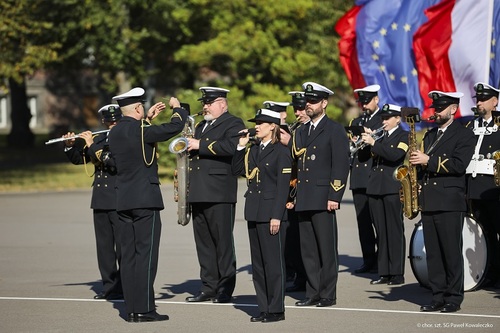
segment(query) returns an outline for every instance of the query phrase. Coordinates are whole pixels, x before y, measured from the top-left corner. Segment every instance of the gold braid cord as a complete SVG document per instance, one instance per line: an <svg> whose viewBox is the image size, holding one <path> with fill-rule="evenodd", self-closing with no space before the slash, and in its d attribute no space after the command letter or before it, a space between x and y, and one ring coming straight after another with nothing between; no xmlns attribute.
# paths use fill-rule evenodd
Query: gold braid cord
<svg viewBox="0 0 500 333"><path fill-rule="evenodd" d="M257 182L259 182L259 175L260 169L259 171L258 167L253 168L251 172L249 174L249 157L250 149L247 149L245 156L245 161L244 159L245 165L245 172L247 180L250 180L256 177L257 177Z"/></svg>
<svg viewBox="0 0 500 333"><path fill-rule="evenodd" d="M143 123L145 122L141 122L141 141L142 147L143 159L145 163L148 167L152 165L155 157L156 155L156 145L157 147L156 143L153 148L153 152L151 157L151 161L149 162L147 161L145 153L144 131L145 124ZM149 122L147 126L151 126L149 124Z"/></svg>

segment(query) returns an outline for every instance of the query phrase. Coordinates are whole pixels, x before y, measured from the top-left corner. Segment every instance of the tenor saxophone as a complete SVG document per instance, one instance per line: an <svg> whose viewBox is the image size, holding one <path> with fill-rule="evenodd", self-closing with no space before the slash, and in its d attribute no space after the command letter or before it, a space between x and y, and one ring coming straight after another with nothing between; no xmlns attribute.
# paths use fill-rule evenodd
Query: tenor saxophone
<svg viewBox="0 0 500 333"><path fill-rule="evenodd" d="M492 153L492 157L495 161L495 163L493 167L493 172L494 172L493 176L494 180L496 186L500 186L500 150L497 150Z"/></svg>
<svg viewBox="0 0 500 333"><path fill-rule="evenodd" d="M414 219L418 214L420 210L418 199L418 192L417 173L416 166L408 165L403 164L396 168L393 174L393 178L401 182L400 199L403 205L403 214L409 219ZM409 125L410 129L408 136L409 147L407 152L407 156L410 156L412 152L417 151L417 144L415 126L415 122L412 118L408 117L406 121Z"/></svg>
<svg viewBox="0 0 500 333"><path fill-rule="evenodd" d="M174 201L178 203L178 208L177 212L178 216L178 224L184 226L189 223L191 216L191 210L190 206L187 202L189 187L189 170L188 145L188 138L194 137L195 125L195 120L193 116L188 116L184 127L181 133L181 137L176 138L169 144L169 152L176 154L176 168L174 171ZM194 116L203 114L200 112Z"/></svg>

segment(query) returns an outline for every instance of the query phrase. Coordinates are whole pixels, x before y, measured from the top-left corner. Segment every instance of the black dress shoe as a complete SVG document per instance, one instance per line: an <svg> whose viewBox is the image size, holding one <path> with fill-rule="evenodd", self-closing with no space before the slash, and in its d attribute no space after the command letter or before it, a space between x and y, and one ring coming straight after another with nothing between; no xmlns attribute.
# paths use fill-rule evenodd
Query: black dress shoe
<svg viewBox="0 0 500 333"><path fill-rule="evenodd" d="M228 295L224 293L220 293L214 298L213 299L213 303L227 303L231 302L231 296Z"/></svg>
<svg viewBox="0 0 500 333"><path fill-rule="evenodd" d="M147 313L137 313L133 314L133 322L145 322L162 321L169 320L169 316L167 315L162 315L158 314L155 310Z"/></svg>
<svg viewBox="0 0 500 333"><path fill-rule="evenodd" d="M326 307L331 306L336 304L336 300L332 299L325 298L321 298L317 304L316 306L319 307Z"/></svg>
<svg viewBox="0 0 500 333"><path fill-rule="evenodd" d="M101 292L101 293L95 295L94 298L95 299L106 299L107 297L107 295L106 294Z"/></svg>
<svg viewBox="0 0 500 333"><path fill-rule="evenodd" d="M267 313L266 312L262 312L258 315L260 316L252 316L250 319L251 322L259 322L263 321L263 320L267 315Z"/></svg>
<svg viewBox="0 0 500 333"><path fill-rule="evenodd" d="M359 268L354 271L354 273L358 274L362 273L366 273L371 271L373 265L367 265L363 264L363 265L359 267Z"/></svg>
<svg viewBox="0 0 500 333"><path fill-rule="evenodd" d="M394 275L393 277L392 275L387 284L390 285L397 285L404 284L405 282L405 280L403 276L401 275Z"/></svg>
<svg viewBox="0 0 500 333"><path fill-rule="evenodd" d="M386 284L390 281L389 277L385 276L381 276L378 280L374 280L370 282L371 285Z"/></svg>
<svg viewBox="0 0 500 333"><path fill-rule="evenodd" d="M443 313L458 312L456 311L460 310L460 306L456 304L452 303L448 303L444 305L445 306L439 311Z"/></svg>
<svg viewBox="0 0 500 333"><path fill-rule="evenodd" d="M135 314L136 313L128 313L127 316L127 321L130 322L134 322Z"/></svg>
<svg viewBox="0 0 500 333"><path fill-rule="evenodd" d="M433 312L441 310L445 305L445 303L443 302L432 301L431 304L421 306L420 309L420 311L425 312Z"/></svg>
<svg viewBox="0 0 500 333"><path fill-rule="evenodd" d="M298 301L294 304L297 306L313 306L318 304L319 303L319 299L317 299L305 298L305 299Z"/></svg>
<svg viewBox="0 0 500 333"><path fill-rule="evenodd" d="M187 297L186 300L188 302L201 302L213 300L214 296L211 296L203 292L199 292L199 293L193 296Z"/></svg>
<svg viewBox="0 0 500 333"><path fill-rule="evenodd" d="M306 289L306 288L305 284L294 284L291 286L286 288L285 291L288 292L294 292L305 291Z"/></svg>
<svg viewBox="0 0 500 333"><path fill-rule="evenodd" d="M269 313L263 318L262 322L264 323L275 322L285 320L285 316L284 313Z"/></svg>

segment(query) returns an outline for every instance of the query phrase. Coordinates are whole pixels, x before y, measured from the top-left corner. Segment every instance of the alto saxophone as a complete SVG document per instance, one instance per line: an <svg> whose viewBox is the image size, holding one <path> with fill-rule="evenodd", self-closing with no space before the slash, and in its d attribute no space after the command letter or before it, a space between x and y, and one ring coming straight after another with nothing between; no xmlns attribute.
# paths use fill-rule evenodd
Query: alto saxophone
<svg viewBox="0 0 500 333"><path fill-rule="evenodd" d="M495 163L493 167L493 172L494 172L493 176L494 180L496 186L500 186L500 150L497 150L492 153L492 157L495 161Z"/></svg>
<svg viewBox="0 0 500 333"><path fill-rule="evenodd" d="M189 223L191 216L191 211L190 206L187 202L187 198L189 189L189 172L188 143L188 138L194 137L195 127L195 121L194 116L189 116L181 133L181 137L175 139L169 144L169 152L176 154L176 168L174 171L174 201L178 203L178 224L184 226ZM195 115L195 116L202 115L203 111L202 111Z"/></svg>
<svg viewBox="0 0 500 333"><path fill-rule="evenodd" d="M400 181L402 186L400 190L400 199L403 205L403 214L409 219L415 218L418 214L420 210L418 199L418 192L417 173L416 166L408 165L403 164L396 168L393 174L393 179ZM406 117L406 121L409 125L410 129L408 143L409 147L407 152L407 156L410 156L412 152L417 151L417 144L415 126L416 119L410 116Z"/></svg>

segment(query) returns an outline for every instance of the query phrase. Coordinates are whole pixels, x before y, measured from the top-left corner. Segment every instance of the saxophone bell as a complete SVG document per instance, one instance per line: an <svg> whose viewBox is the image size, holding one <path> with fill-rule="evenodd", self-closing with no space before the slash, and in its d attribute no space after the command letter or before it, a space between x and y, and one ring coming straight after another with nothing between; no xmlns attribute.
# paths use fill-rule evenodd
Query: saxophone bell
<svg viewBox="0 0 500 333"><path fill-rule="evenodd" d="M492 153L492 157L495 161L495 163L493 167L493 171L494 181L496 186L500 186L500 150L497 150Z"/></svg>

